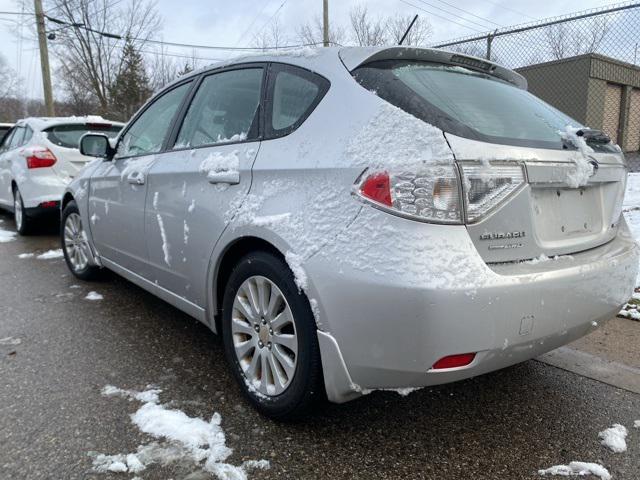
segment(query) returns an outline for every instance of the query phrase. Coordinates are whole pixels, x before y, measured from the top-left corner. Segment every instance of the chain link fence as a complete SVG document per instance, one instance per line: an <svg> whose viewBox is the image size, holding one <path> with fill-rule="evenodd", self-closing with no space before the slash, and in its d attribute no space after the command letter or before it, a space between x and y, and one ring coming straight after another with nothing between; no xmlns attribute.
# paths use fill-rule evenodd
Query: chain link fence
<svg viewBox="0 0 640 480"><path fill-rule="evenodd" d="M482 36L467 37L437 45L435 47L486 58L517 71L527 79L530 91L586 126L604 131L623 149L631 170L640 172L640 2L628 2L604 8L507 29L500 29Z"/></svg>

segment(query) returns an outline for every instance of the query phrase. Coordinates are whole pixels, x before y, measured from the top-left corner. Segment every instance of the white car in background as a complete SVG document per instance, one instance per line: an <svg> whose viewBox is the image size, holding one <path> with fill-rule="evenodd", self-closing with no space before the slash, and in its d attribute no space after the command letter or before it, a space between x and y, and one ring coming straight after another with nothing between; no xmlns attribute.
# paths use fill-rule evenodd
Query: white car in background
<svg viewBox="0 0 640 480"><path fill-rule="evenodd" d="M80 154L78 147L80 138L88 132L103 133L110 137L115 137L122 128L122 123L109 121L97 116L85 117L29 118L21 120L5 135L0 146L0 206L14 212L17 232L23 235L28 234L37 218L47 215L58 215L61 197L67 185L91 158Z"/></svg>

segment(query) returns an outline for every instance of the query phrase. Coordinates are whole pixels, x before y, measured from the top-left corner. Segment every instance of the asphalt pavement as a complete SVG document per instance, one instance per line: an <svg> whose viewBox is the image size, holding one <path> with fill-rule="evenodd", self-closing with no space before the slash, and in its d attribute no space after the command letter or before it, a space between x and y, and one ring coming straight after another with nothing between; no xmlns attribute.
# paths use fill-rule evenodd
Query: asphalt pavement
<svg viewBox="0 0 640 480"><path fill-rule="evenodd" d="M69 274L62 259L18 258L19 253L41 253L60 246L54 228L35 236L0 244L0 339L14 339L0 344L0 479L132 479L132 474L93 472L91 452L125 453L150 440L132 424L129 417L140 405L127 400L100 395L105 384L138 391L152 384L162 389L161 400L193 416L209 419L215 411L220 413L227 446L234 451L227 461L237 466L245 460L268 459L272 468L249 473L250 479L539 479L538 469L573 461L598 462L608 468L614 479L640 479L640 429L633 429L633 421L640 419L640 395L535 360L463 382L420 390L403 397L391 392L377 392L345 405L327 405L300 423L280 424L261 417L246 404L225 365L221 341L200 323L114 274L96 283L82 283ZM146 480L200 480L212 477L179 461L165 466L155 464L139 475ZM618 422L629 427L628 452L615 454L599 444L598 432ZM0 213L0 229L13 230L12 216ZM92 290L104 296L104 300L92 301L83 298Z"/></svg>

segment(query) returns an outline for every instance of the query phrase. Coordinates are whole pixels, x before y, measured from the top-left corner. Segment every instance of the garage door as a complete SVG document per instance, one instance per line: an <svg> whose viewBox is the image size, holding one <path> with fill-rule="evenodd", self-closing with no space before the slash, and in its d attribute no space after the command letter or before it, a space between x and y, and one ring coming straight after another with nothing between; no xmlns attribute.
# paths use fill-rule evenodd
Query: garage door
<svg viewBox="0 0 640 480"><path fill-rule="evenodd" d="M628 152L636 152L640 150L640 89L634 88L631 92L629 107L626 141L625 143L624 150Z"/></svg>
<svg viewBox="0 0 640 480"><path fill-rule="evenodd" d="M614 143L618 143L618 135L617 135L619 124L622 89L621 85L607 84L605 95L605 100L603 120L603 131L611 138Z"/></svg>

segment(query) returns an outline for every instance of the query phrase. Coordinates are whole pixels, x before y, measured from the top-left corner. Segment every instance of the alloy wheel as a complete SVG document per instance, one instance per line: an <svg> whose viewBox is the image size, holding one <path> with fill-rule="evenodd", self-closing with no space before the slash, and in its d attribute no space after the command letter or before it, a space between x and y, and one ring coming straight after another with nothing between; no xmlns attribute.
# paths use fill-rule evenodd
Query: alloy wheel
<svg viewBox="0 0 640 480"><path fill-rule="evenodd" d="M284 295L275 283L263 276L253 276L248 278L240 285L234 299L231 323L231 330L235 354L249 386L265 396L278 396L285 391L293 379L296 370L298 355L298 340L292 311Z"/></svg>
<svg viewBox="0 0 640 480"><path fill-rule="evenodd" d="M86 234L83 228L81 218L79 214L74 212L68 215L65 220L64 231L64 244L68 259L74 271L77 272L84 270L89 264L90 250Z"/></svg>
<svg viewBox="0 0 640 480"><path fill-rule="evenodd" d="M22 229L23 219L23 213L22 202L21 198L20 193L16 190L14 194L14 217L16 225L16 228L18 231Z"/></svg>

